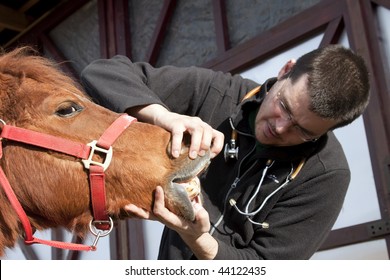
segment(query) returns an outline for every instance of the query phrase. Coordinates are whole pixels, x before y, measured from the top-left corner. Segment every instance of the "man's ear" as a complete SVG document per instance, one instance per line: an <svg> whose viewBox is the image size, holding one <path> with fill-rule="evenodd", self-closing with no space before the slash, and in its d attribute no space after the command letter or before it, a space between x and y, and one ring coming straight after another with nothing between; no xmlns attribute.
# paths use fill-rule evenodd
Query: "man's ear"
<svg viewBox="0 0 390 280"><path fill-rule="evenodd" d="M294 59L290 59L281 69L278 74L278 80L282 78L284 75L288 74L296 63L296 60Z"/></svg>

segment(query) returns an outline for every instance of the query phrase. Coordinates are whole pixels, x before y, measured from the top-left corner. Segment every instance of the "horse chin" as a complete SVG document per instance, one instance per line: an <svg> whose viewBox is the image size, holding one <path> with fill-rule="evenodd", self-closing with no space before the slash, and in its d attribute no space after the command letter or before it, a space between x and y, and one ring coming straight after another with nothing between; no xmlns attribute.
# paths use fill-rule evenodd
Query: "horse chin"
<svg viewBox="0 0 390 280"><path fill-rule="evenodd" d="M195 160L193 160L182 170L175 175L168 186L165 190L166 204L171 211L189 221L194 221L195 219L194 204L202 204L201 189L201 185L198 176L206 170L210 162L209 154L208 154L203 157L199 157Z"/></svg>

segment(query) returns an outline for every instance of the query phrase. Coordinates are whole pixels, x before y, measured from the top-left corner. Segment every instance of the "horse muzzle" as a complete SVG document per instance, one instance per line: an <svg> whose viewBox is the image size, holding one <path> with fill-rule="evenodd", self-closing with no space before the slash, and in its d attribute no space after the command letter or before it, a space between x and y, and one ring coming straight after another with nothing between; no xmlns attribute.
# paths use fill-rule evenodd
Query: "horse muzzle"
<svg viewBox="0 0 390 280"><path fill-rule="evenodd" d="M210 154L206 152L206 155L202 157L197 157L197 159L191 160L189 162L184 169L174 175L169 184L164 191L167 204L167 206L171 211L187 220L191 221L195 220L194 204L198 203L202 204L201 193L201 184L199 178L200 175L206 170L210 163Z"/></svg>

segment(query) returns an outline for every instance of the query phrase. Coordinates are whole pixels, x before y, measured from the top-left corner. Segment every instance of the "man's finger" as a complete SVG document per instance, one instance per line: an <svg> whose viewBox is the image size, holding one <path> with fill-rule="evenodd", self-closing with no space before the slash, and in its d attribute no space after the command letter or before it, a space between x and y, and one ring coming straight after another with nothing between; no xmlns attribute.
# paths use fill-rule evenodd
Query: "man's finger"
<svg viewBox="0 0 390 280"><path fill-rule="evenodd" d="M198 152L199 152L202 139L203 133L204 132L199 129L197 129L192 132L191 133L191 139L190 150L189 154L190 158L194 159L198 156Z"/></svg>
<svg viewBox="0 0 390 280"><path fill-rule="evenodd" d="M224 140L224 134L216 130L214 130L213 133L213 142L211 148L211 156L212 158L216 156L216 155L220 153L223 148Z"/></svg>
<svg viewBox="0 0 390 280"><path fill-rule="evenodd" d="M124 209L129 212L133 215L134 215L139 218L146 219L150 219L151 217L150 212L143 210L145 209L140 208L133 204L129 204L125 206Z"/></svg>
<svg viewBox="0 0 390 280"><path fill-rule="evenodd" d="M183 134L181 131L180 133L172 132L171 149L171 153L173 157L178 158L180 155L181 150L182 146Z"/></svg>

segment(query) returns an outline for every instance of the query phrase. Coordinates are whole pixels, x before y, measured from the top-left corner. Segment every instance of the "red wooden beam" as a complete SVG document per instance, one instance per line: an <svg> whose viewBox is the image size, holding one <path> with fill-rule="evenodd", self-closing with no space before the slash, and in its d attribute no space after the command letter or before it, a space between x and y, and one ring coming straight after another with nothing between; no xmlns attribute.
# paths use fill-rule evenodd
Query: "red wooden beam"
<svg viewBox="0 0 390 280"><path fill-rule="evenodd" d="M388 0L372 0L372 2L376 3L376 4L384 7L388 9L390 9L390 1Z"/></svg>
<svg viewBox="0 0 390 280"><path fill-rule="evenodd" d="M336 248L342 246L346 246L350 245L369 241L376 240L380 238L389 238L389 234L384 225L382 232L382 234L378 231L377 235L373 233L372 227L378 224L388 224L388 221L384 220L377 220L379 221L374 221L334 230L330 233L327 239L322 245L320 250L326 250Z"/></svg>
<svg viewBox="0 0 390 280"><path fill-rule="evenodd" d="M37 38L39 38L41 34L49 32L68 17L78 10L90 0L80 0L78 1L67 1L60 5L47 17L43 19L36 24L31 27L11 41L6 45L7 49L9 47L13 48L19 45L37 45Z"/></svg>
<svg viewBox="0 0 390 280"><path fill-rule="evenodd" d="M325 28L328 22L342 15L343 1L324 0L319 3L290 18L278 25L264 32L258 36L227 51L216 58L207 62L202 66L211 69L236 73L249 67L259 63L263 59L267 58L278 53L288 47L300 42L304 39L316 34Z"/></svg>
<svg viewBox="0 0 390 280"><path fill-rule="evenodd" d="M223 54L226 50L230 49L230 42L228 30L228 26L225 1L223 0L213 0L213 4L214 20L216 32L216 40L218 52L218 54Z"/></svg>
<svg viewBox="0 0 390 280"><path fill-rule="evenodd" d="M156 25L155 31L150 44L149 50L145 59L145 61L149 62L151 65L155 65L157 61L163 40L164 40L165 34L173 14L176 7L176 0L165 0L160 15L159 19Z"/></svg>
<svg viewBox="0 0 390 280"><path fill-rule="evenodd" d="M377 27L375 24L374 12L369 1L365 0L357 1L345 0L345 22L350 41L351 48L364 57L370 74L371 92L370 102L367 109L363 115L375 181L378 193L378 199L380 206L382 217L388 218L390 214L390 207L389 190L387 186L390 184L388 177L386 164L390 153L390 113L388 109L390 106L390 102L388 93L387 74L383 65L384 57L381 51L378 40Z"/></svg>
<svg viewBox="0 0 390 280"><path fill-rule="evenodd" d="M100 49L102 58L109 58L118 54L124 55L131 57L130 25L128 18L128 2L125 0L99 0L98 3L99 28L100 40Z"/></svg>
<svg viewBox="0 0 390 280"><path fill-rule="evenodd" d="M341 35L344 28L344 24L343 19L341 16L338 18L336 18L329 23L325 31L324 35L320 44L321 47L324 46L331 44L337 44L340 40Z"/></svg>

